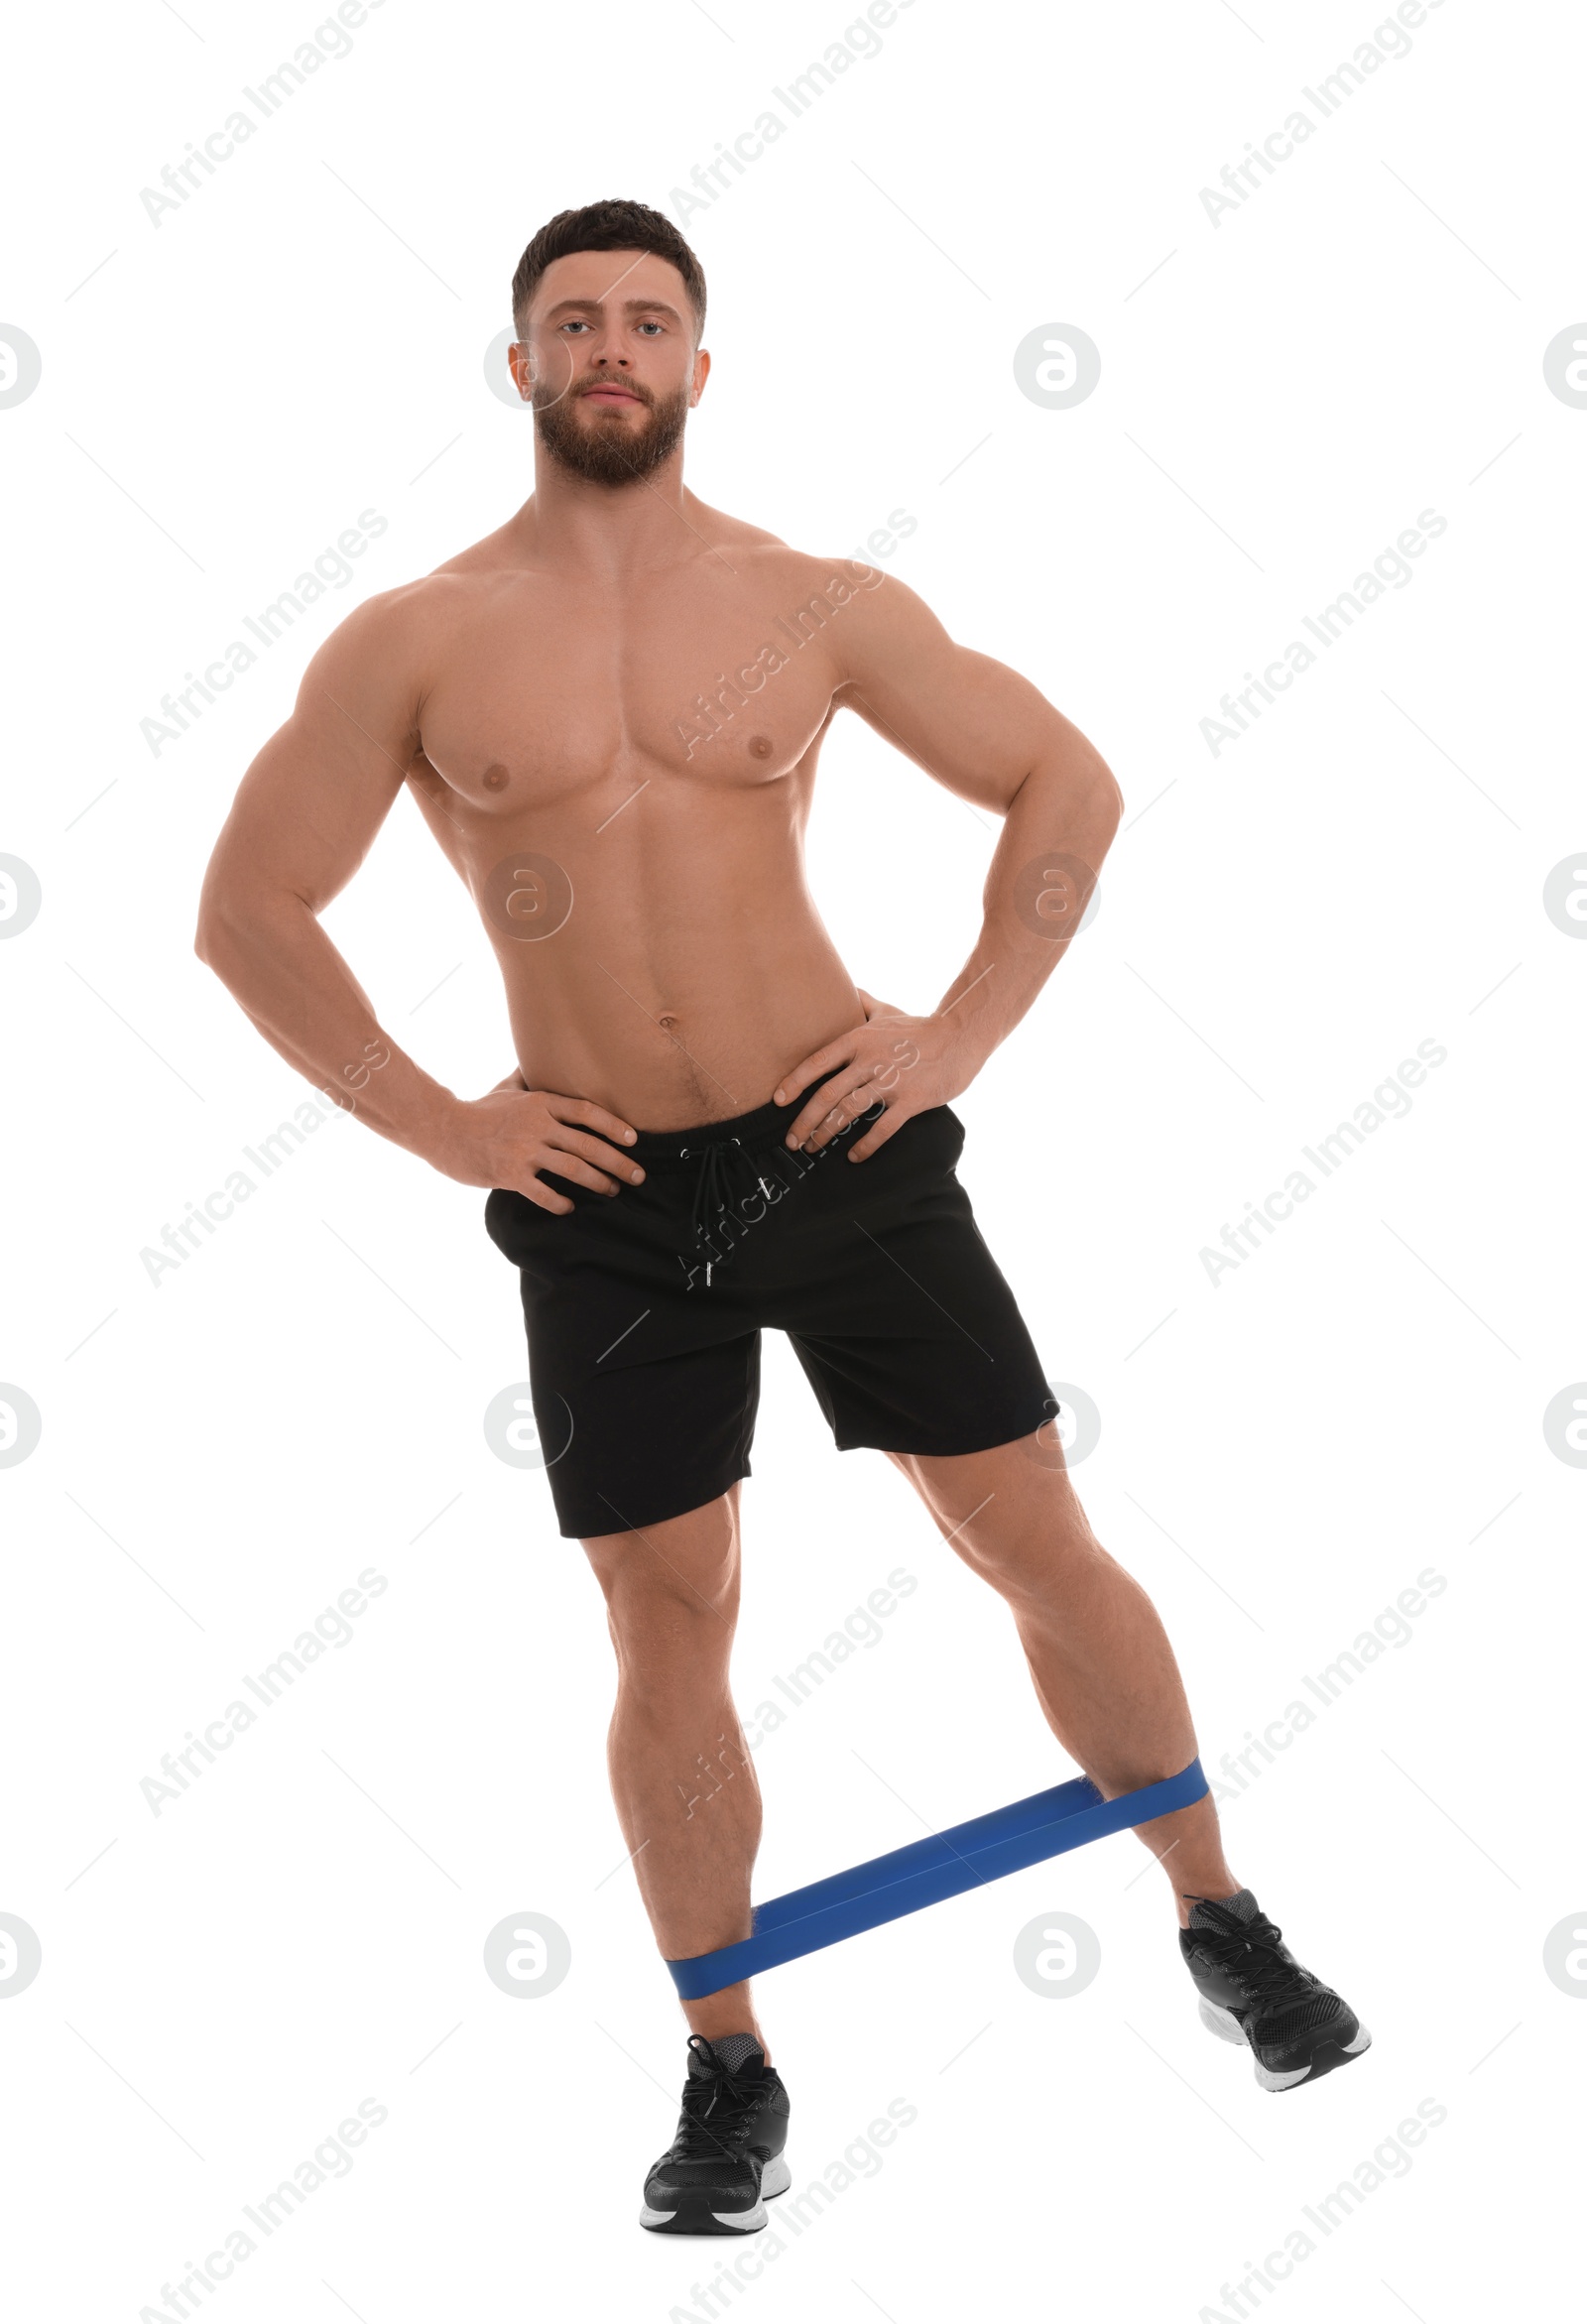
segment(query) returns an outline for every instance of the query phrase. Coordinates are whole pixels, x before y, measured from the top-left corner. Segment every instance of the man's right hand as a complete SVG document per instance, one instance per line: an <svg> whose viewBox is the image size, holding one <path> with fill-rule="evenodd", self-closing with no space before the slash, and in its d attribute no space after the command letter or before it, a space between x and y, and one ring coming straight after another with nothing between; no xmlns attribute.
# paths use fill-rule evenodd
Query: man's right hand
<svg viewBox="0 0 1587 2324"><path fill-rule="evenodd" d="M623 1182L640 1183L645 1174L639 1163L619 1150L636 1139L634 1129L604 1108L584 1100L526 1089L517 1071L478 1101L455 1101L437 1149L427 1158L447 1175L468 1185L511 1188L549 1212L566 1213L575 1205L543 1182L541 1169L602 1194L615 1195Z"/></svg>

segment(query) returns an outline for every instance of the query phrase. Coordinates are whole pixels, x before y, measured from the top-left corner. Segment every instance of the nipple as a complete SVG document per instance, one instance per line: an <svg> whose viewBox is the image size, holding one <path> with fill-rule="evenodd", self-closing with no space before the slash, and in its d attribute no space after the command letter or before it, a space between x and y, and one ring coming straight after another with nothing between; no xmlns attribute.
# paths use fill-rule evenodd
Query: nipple
<svg viewBox="0 0 1587 2324"><path fill-rule="evenodd" d="M772 755L774 747L772 739L762 734L750 737L748 747L750 754L758 759L764 760Z"/></svg>
<svg viewBox="0 0 1587 2324"><path fill-rule="evenodd" d="M483 777L483 784L486 789L493 792L501 792L508 784L510 779L508 770L504 765L497 763L487 768Z"/></svg>

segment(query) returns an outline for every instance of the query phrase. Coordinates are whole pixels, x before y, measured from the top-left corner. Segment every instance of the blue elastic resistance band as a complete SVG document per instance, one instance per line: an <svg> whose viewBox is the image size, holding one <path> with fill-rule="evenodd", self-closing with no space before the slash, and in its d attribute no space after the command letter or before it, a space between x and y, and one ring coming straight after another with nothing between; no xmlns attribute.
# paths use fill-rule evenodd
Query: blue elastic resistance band
<svg viewBox="0 0 1587 2324"><path fill-rule="evenodd" d="M731 1984L1117 1831L1134 1827L1193 1803L1210 1790L1198 1757L1172 1776L1107 1801L1084 1775L1057 1785L806 1886L754 1908L751 1937L704 1954L667 1962L681 1999L700 1999Z"/></svg>

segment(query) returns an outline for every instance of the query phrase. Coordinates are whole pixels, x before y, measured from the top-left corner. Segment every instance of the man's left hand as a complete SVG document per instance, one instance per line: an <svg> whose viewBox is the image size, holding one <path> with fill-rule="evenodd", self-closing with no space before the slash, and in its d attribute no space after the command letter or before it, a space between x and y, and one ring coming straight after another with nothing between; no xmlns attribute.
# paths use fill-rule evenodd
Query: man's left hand
<svg viewBox="0 0 1587 2324"><path fill-rule="evenodd" d="M915 1017L860 991L867 1021L809 1055L780 1081L773 1102L786 1105L813 1082L822 1085L788 1128L787 1145L817 1152L880 1100L886 1110L848 1150L851 1162L866 1161L913 1116L946 1103L968 1086L982 1059L969 1053L943 1019Z"/></svg>

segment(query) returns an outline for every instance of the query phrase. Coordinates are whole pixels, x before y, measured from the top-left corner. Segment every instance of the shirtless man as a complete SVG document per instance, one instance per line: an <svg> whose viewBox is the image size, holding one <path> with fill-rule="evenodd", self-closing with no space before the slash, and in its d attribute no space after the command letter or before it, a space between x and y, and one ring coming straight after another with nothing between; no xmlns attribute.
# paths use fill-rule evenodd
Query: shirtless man
<svg viewBox="0 0 1587 2324"><path fill-rule="evenodd" d="M787 1330L840 1445L879 1447L911 1481L953 1551L1007 1600L1043 1714L1062 1747L1109 1799L1186 1769L1197 1747L1173 1653L1149 1598L1095 1540L1066 1474L1042 1367L953 1171L965 1134L950 1104L1025 1014L1064 950L1119 822L1121 794L1096 750L1022 675L951 641L916 594L857 559L810 556L700 502L682 483L683 429L707 383L702 270L671 222L637 202L608 201L556 216L530 242L513 280L513 379L535 410L535 493L502 528L434 572L359 606L310 661L292 716L249 767L207 872L196 948L278 1052L376 1131L487 1198L487 1230L521 1272L534 1401L561 1534L581 1539L605 1597L619 1673L608 1760L615 1801L661 1955L675 1961L748 1937L761 1801L728 1682L740 1581L739 1481L749 1470L762 1325ZM801 845L822 738L839 708L855 712L953 794L1002 818L977 945L935 1008L916 1015L856 990L805 889ZM519 1069L483 1097L458 1097L405 1055L316 919L354 872L404 786L475 901L504 975ZM1298 2086L1367 2048L1356 2015L1294 1959L1225 1861L1211 1795L1140 1829L1171 1880L1186 1959L1210 2029L1250 2046L1264 2088ZM745 1981L683 2006L691 2033L678 2135L646 2179L642 2224L671 2233L753 2233L787 2185L787 2097ZM718 1762L737 1773L699 1816L684 1811L694 1770Z"/></svg>

